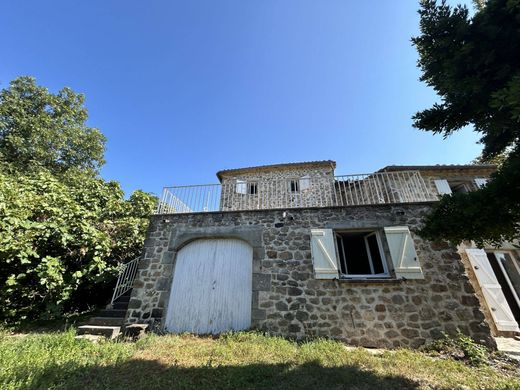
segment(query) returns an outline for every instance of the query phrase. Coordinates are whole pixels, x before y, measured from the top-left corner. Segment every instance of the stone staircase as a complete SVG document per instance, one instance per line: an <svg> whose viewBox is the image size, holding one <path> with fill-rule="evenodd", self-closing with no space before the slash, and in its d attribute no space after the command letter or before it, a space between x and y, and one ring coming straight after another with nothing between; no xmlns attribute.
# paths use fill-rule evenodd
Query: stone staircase
<svg viewBox="0 0 520 390"><path fill-rule="evenodd" d="M100 311L97 316L91 318L84 324L78 327L77 332L77 338L83 338L93 340L103 337L110 339L114 339L122 334L123 325L131 294L131 289L115 300L112 306L108 305L106 309Z"/></svg>

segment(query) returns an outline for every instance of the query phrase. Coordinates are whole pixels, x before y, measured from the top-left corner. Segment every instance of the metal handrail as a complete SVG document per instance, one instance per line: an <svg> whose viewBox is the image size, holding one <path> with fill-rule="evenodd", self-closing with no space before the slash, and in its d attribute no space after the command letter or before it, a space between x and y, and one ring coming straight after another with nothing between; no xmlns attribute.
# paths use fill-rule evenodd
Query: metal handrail
<svg viewBox="0 0 520 390"><path fill-rule="evenodd" d="M118 278L113 294L110 305L112 306L115 300L116 300L127 292L132 289L134 281L135 281L137 274L140 257L134 259L127 263L121 265Z"/></svg>
<svg viewBox="0 0 520 390"><path fill-rule="evenodd" d="M438 199L424 181L419 171L409 170L338 176L319 175L297 178L243 181L237 180L226 180L221 184L165 187L154 214L197 213L215 211L231 211L317 207L344 206L366 205L433 201Z"/></svg>

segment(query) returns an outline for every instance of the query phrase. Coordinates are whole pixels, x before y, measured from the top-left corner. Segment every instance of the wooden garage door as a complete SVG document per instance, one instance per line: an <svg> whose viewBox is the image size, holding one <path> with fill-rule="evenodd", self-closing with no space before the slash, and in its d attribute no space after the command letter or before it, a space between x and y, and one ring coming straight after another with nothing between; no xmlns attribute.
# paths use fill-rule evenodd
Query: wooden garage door
<svg viewBox="0 0 520 390"><path fill-rule="evenodd" d="M252 247L240 240L232 239L201 239L193 242L184 247L178 252L175 266L165 327L168 332L188 332L200 334L215 334L231 330L243 330L249 328L251 324L252 272Z"/></svg>

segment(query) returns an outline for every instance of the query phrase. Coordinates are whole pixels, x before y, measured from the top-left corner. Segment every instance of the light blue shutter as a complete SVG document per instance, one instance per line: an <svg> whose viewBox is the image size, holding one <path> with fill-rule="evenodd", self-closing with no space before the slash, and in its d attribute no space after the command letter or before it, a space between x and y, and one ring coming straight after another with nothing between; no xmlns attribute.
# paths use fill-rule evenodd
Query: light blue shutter
<svg viewBox="0 0 520 390"><path fill-rule="evenodd" d="M240 180L236 180L236 193L243 194L247 194L247 182L245 181Z"/></svg>
<svg viewBox="0 0 520 390"><path fill-rule="evenodd" d="M334 236L332 229L311 229L311 251L314 270L316 279L335 279L339 278L339 273Z"/></svg>
<svg viewBox="0 0 520 390"><path fill-rule="evenodd" d="M424 279L424 277L414 245L412 236L407 226L395 226L393 227L385 227L384 229L391 256L394 269L397 278L414 279Z"/></svg>
<svg viewBox="0 0 520 390"><path fill-rule="evenodd" d="M310 188L310 176L306 175L306 176L301 177L299 181L299 186L301 191L306 190Z"/></svg>
<svg viewBox="0 0 520 390"><path fill-rule="evenodd" d="M437 179L439 180L434 180L435 185L439 195L452 194L452 193L451 189L447 180L443 179Z"/></svg>
<svg viewBox="0 0 520 390"><path fill-rule="evenodd" d="M480 188L484 187L487 184L488 180L489 179L483 178L475 178L474 181L477 187Z"/></svg>

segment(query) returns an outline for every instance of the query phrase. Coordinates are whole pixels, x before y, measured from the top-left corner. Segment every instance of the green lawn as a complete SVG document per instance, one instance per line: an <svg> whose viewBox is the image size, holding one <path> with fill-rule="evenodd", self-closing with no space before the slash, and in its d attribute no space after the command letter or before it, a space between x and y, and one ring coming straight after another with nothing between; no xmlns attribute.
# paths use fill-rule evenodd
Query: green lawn
<svg viewBox="0 0 520 390"><path fill-rule="evenodd" d="M340 343L322 340L303 343L295 343L281 338L264 336L257 333L236 333L215 338L189 336L148 336L136 343L126 342L104 342L95 344L82 340L75 340L73 332L21 335L13 335L3 332L0 336L0 389L171 389L194 388L220 389L224 388L257 389L271 388L282 389L297 388L320 389L380 389L453 388L520 389L520 368L505 364L498 368L487 366L476 368L454 360L436 358L420 352L406 350L388 351L381 355L374 355L363 349L348 350Z"/></svg>

